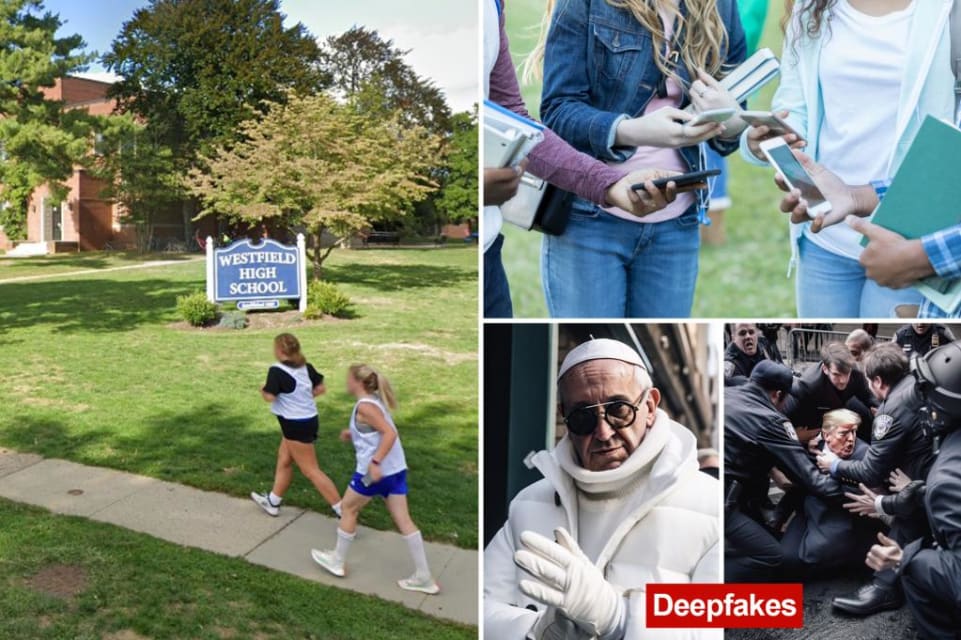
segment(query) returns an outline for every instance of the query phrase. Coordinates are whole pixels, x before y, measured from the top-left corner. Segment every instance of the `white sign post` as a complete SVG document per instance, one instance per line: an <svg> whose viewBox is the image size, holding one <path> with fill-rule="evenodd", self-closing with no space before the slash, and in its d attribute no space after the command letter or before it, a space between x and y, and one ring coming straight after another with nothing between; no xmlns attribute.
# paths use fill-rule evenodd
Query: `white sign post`
<svg viewBox="0 0 961 640"><path fill-rule="evenodd" d="M308 287L306 271L306 247L304 234L300 233L297 236L297 248L299 253L300 263L300 286L301 296L299 302L299 311L302 313L306 312L308 300Z"/></svg>
<svg viewBox="0 0 961 640"><path fill-rule="evenodd" d="M205 248L206 254L206 292L208 301L215 302L214 279L214 242L212 237L208 235L206 238Z"/></svg>

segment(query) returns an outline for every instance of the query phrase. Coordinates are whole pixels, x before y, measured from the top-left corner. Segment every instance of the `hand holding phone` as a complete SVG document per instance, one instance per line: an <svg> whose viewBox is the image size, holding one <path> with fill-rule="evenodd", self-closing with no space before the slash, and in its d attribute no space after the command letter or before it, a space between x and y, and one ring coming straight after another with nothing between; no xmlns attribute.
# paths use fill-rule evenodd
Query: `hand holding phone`
<svg viewBox="0 0 961 640"><path fill-rule="evenodd" d="M708 178L720 175L721 171L716 169L702 171L676 175L656 179L651 182L657 189L662 189L672 182L674 183L678 192L706 189L708 186L707 182ZM645 185L642 183L632 185L632 189L636 191L645 190Z"/></svg>
<svg viewBox="0 0 961 640"><path fill-rule="evenodd" d="M760 143L760 149L770 163L780 174L788 188L799 190L801 198L806 202L806 213L809 218L814 219L831 211L832 205L823 194L812 177L794 154L790 146L782 136L766 140Z"/></svg>
<svg viewBox="0 0 961 640"><path fill-rule="evenodd" d="M737 110L733 108L716 108L702 111L696 114L693 119L685 123L689 126L696 126L709 123L723 123L736 115Z"/></svg>
<svg viewBox="0 0 961 640"><path fill-rule="evenodd" d="M778 113L751 111L742 112L741 119L751 125L746 137L747 145L752 154L760 160L766 161L766 157L760 149L761 142L780 137L794 149L802 149L806 146L806 142L798 132L785 121L790 113L785 110Z"/></svg>

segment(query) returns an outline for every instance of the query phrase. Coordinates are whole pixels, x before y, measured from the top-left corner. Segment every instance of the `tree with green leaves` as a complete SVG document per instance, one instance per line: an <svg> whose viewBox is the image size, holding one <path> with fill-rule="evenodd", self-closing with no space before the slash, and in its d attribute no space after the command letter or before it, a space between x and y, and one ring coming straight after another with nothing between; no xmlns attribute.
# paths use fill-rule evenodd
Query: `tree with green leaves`
<svg viewBox="0 0 961 640"><path fill-rule="evenodd" d="M203 157L206 171L194 170L187 181L190 191L205 203L201 215L217 215L246 224L279 223L292 232L303 230L308 233L315 278L319 278L324 260L341 241L379 221L400 219L411 212L413 206L437 187L424 177L438 161L442 140L424 128L404 124L398 119L367 116L325 94L302 96L291 94L283 102L269 104L263 118L249 120L240 125L241 142L219 146Z"/></svg>
<svg viewBox="0 0 961 640"><path fill-rule="evenodd" d="M100 197L119 203L121 220L134 228L136 245L139 252L144 253L149 250L153 239L154 225L160 213L174 206L187 196L172 150L161 141L155 139L151 131L128 113L105 119L96 152L89 166L92 174L104 182L105 186Z"/></svg>
<svg viewBox="0 0 961 640"><path fill-rule="evenodd" d="M328 37L322 47L320 68L330 80L330 88L337 97L351 103L360 111L373 114L399 114L404 123L411 126L422 126L435 133L447 133L451 126L451 113L442 91L430 80L420 77L404 59L408 52L395 46L392 40L384 40L377 31L355 26L341 35Z"/></svg>
<svg viewBox="0 0 961 640"><path fill-rule="evenodd" d="M200 157L221 145L228 145L240 139L240 123L264 115L267 103L283 102L290 91L308 94L322 90L330 83L326 72L320 68L320 47L302 23L285 27L278 0L152 0L124 23L109 52L103 56L104 66L124 78L112 88L121 111L135 113L149 129L152 139L170 149L182 174L200 168ZM190 235L189 226L195 212L195 203L188 199L184 207L185 235Z"/></svg>
<svg viewBox="0 0 961 640"><path fill-rule="evenodd" d="M444 167L439 171L441 187L435 200L435 206L444 219L451 222L460 222L476 218L478 209L478 133L477 112L476 105L473 111L454 114L452 118L452 132L447 141L446 161Z"/></svg>
<svg viewBox="0 0 961 640"><path fill-rule="evenodd" d="M4 206L0 206L0 225L10 239L24 239L30 195L41 185L48 183L55 197L65 197L67 189L63 183L89 152L95 118L81 110L65 110L63 101L50 99L45 91L55 86L56 79L84 70L92 57L81 52L85 45L80 35L57 37L56 33L63 24L58 15L45 10L42 0L0 0L0 186Z"/></svg>

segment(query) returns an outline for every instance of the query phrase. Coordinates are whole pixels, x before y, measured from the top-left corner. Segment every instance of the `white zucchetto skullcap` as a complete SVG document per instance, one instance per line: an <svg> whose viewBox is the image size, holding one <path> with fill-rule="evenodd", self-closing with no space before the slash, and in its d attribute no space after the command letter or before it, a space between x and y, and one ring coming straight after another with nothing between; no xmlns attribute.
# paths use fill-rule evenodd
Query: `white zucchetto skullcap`
<svg viewBox="0 0 961 640"><path fill-rule="evenodd" d="M621 341L603 338L590 340L579 345L570 351L564 359L557 376L559 382L566 372L575 366L591 360L610 359L622 361L648 370L646 365L638 353L632 348Z"/></svg>

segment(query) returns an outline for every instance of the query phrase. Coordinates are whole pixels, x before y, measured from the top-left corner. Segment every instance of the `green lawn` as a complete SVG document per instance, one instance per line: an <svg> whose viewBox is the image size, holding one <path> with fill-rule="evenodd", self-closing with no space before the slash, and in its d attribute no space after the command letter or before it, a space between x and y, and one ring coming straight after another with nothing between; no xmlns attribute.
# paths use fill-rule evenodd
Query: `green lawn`
<svg viewBox="0 0 961 640"><path fill-rule="evenodd" d="M282 329L192 330L176 326L175 297L204 288L203 261L175 265L0 285L0 440L0 445L95 465L106 466L240 496L270 487L280 430L258 393L272 359L272 337ZM356 319L308 322L290 329L300 338L310 361L328 377L328 394L318 399L322 433L316 447L321 465L343 490L354 467L353 449L336 438L347 425L352 402L343 385L347 365L362 360L380 368L392 379L401 403L396 418L410 465L411 513L428 538L469 548L477 546L477 251L474 246L443 249L407 249L334 252L326 272L356 302ZM325 511L325 504L307 481L298 475L287 497L290 504ZM386 509L377 504L364 512L363 523L382 529L392 527ZM62 257L46 258L45 268L57 268Z"/></svg>
<svg viewBox="0 0 961 640"><path fill-rule="evenodd" d="M750 166L736 154L729 157L729 188L734 205L726 214L727 243L722 246L704 246L701 251L700 270L693 313L694 317L792 317L796 315L792 281L785 277L790 253L787 223L777 208L779 194L770 169ZM519 317L543 317L547 314L541 287L539 269L540 235L505 225L504 260L511 286L515 315ZM512 0L507 6L508 28L514 60L518 67L533 48L543 12L544 0ZM781 3L772 3L762 44L780 55L782 37L778 26ZM776 86L775 81L752 99L750 108L767 109ZM524 86L523 93L529 108L535 113L540 97L540 86Z"/></svg>
<svg viewBox="0 0 961 640"><path fill-rule="evenodd" d="M118 252L82 252L24 258L12 258L0 257L0 281L14 278L53 275L82 270L121 267L141 264L145 261L155 261L186 260L202 258L202 254L183 254L155 253L144 255L133 252Z"/></svg>
<svg viewBox="0 0 961 640"><path fill-rule="evenodd" d="M220 555L175 545L110 525L57 515L0 500L0 631L3 640L156 640L183 638L203 640L289 638L342 640L380 638L444 640L477 638L475 628L437 620L394 603L322 585Z"/></svg>

